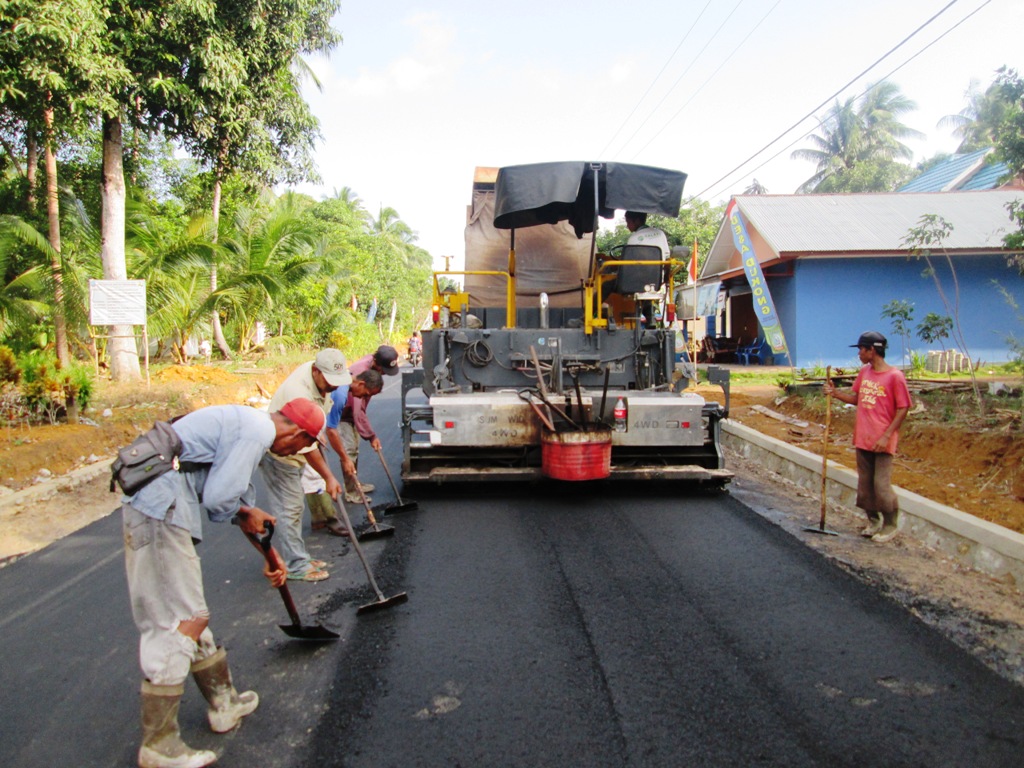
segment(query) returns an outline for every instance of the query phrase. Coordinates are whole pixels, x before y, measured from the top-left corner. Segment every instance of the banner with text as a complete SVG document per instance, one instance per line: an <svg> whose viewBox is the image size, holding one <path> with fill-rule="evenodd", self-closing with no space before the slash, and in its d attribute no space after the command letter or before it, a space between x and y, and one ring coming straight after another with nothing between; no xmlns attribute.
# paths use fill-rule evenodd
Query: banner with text
<svg viewBox="0 0 1024 768"><path fill-rule="evenodd" d="M776 355L784 354L788 355L788 350L784 335L762 270L735 200L730 201L726 212L732 232L735 246L739 252L745 275L752 291L753 308L769 344Z"/></svg>

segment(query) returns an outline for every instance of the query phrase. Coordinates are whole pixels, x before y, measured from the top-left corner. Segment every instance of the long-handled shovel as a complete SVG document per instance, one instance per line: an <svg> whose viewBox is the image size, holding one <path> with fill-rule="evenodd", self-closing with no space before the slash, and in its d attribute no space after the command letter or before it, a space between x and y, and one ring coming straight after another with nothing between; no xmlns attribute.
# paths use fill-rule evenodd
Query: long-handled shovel
<svg viewBox="0 0 1024 768"><path fill-rule="evenodd" d="M357 534L357 538L361 541L392 536L395 532L394 526L381 525L377 522L372 509L359 481L358 477L353 477L354 482L364 505L370 525Z"/></svg>
<svg viewBox="0 0 1024 768"><path fill-rule="evenodd" d="M516 395L530 406L545 427L551 432L557 431L548 414L543 411L533 400L533 395L531 390L519 390Z"/></svg>
<svg viewBox="0 0 1024 768"><path fill-rule="evenodd" d="M832 396L830 392L826 396L826 419L823 437L822 452L821 491L820 520L818 527L804 527L804 531L826 535L839 536L837 532L825 528L827 501L826 492L828 452L832 406ZM826 371L826 383L831 384L831 366L827 366Z"/></svg>
<svg viewBox="0 0 1024 768"><path fill-rule="evenodd" d="M334 500L335 507L350 534L350 540L366 572L369 582L377 597L376 601L360 606L357 610L357 614L388 608L408 601L408 593L402 592L387 598L378 586L366 557L355 534L345 507L339 500Z"/></svg>
<svg viewBox="0 0 1024 768"><path fill-rule="evenodd" d="M582 431L581 427L569 417L570 416L557 406L550 402L549 394L537 354L535 348L531 345L530 350L537 376L538 382L539 398L546 407L557 414L569 424L577 431Z"/></svg>
<svg viewBox="0 0 1024 768"><path fill-rule="evenodd" d="M292 623L288 625L279 625L280 629L291 637L302 640L323 642L338 639L340 635L320 625L303 625L286 583L278 589ZM268 522L265 525L266 534L260 538L245 531L246 536L263 555L270 568L276 568L281 559L273 556L274 551L271 545L271 540L274 529L272 524Z"/></svg>
<svg viewBox="0 0 1024 768"><path fill-rule="evenodd" d="M377 454L391 486L397 499L397 503L389 503L380 508L382 512L389 514L417 511L419 509L417 501L408 500L403 501L384 457L382 450L376 449Z"/></svg>

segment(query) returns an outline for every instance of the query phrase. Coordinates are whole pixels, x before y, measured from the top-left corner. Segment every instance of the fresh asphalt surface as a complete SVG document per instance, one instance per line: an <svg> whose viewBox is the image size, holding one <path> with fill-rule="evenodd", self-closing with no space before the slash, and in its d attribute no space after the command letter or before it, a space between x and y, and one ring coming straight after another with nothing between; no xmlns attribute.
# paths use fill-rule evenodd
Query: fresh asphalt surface
<svg viewBox="0 0 1024 768"><path fill-rule="evenodd" d="M354 609L374 598L357 559L336 537L308 536L312 553L332 563L331 580L291 586L305 621L320 621L344 635L338 643L307 644L290 640L275 625L288 622L282 603L261 575L261 557L232 526L207 524L201 552L214 633L228 647L236 683L259 691L262 705L235 733L216 737L205 727L203 702L190 682L182 705L181 724L186 741L219 752L219 765L268 768L456 766L1020 766L1024 734L1024 690L1005 681L910 616L726 494L696 495L686 488L634 483L626 486L446 487L428 492L409 489L422 511L383 519L397 528L395 537L365 544L384 594L408 591L407 604L357 617ZM139 741L136 644L124 580L119 515L114 514L0 571L0 764L7 766L132 766ZM397 380L370 407L393 471L399 468ZM376 483L375 504L393 498L376 457L364 446L362 478Z"/></svg>

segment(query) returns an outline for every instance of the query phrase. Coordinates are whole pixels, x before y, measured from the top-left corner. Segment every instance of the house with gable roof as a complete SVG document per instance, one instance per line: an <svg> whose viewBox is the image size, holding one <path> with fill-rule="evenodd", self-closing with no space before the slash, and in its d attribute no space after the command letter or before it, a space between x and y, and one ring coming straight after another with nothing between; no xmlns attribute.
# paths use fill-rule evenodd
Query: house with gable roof
<svg viewBox="0 0 1024 768"><path fill-rule="evenodd" d="M993 160L991 156L994 152L994 148L990 147L973 152L954 155L937 164L898 189L897 192L938 192L983 190L1001 187L1012 187L1021 188L1019 179L1014 183L1000 183L1009 176L1009 168L1005 163Z"/></svg>
<svg viewBox="0 0 1024 768"><path fill-rule="evenodd" d="M901 343L882 314L884 306L895 299L912 303L914 328L929 312L948 315L925 260L912 254L906 240L911 230L922 226L922 216L937 215L953 227L941 245L932 248L931 263L949 301L958 303L960 323L973 360L991 363L1009 361L1008 334L1024 339L1024 278L1009 262L1002 238L1013 229L1006 204L1024 197L1024 192L1010 188L974 191L783 195L745 195L734 198L769 290L788 345L790 359L774 361L799 367L857 365L856 354L850 347L864 330L877 329L890 338L889 362L901 364ZM704 323L707 334L738 339L744 345L762 337L752 296L728 220L722 222L698 280L702 296L717 292L717 302L697 301L710 309ZM909 346L918 353L927 351L916 335ZM1002 291L1021 308L1015 312Z"/></svg>

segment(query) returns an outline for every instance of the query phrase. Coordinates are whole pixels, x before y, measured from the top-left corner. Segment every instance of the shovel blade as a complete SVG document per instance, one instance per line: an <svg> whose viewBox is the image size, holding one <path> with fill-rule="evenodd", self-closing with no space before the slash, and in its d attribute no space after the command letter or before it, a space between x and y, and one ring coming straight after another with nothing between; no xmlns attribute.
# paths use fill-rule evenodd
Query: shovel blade
<svg viewBox="0 0 1024 768"><path fill-rule="evenodd" d="M386 609L398 605L407 601L408 597L407 593L403 592L390 597L385 598L360 606L357 610L357 614L361 614Z"/></svg>
<svg viewBox="0 0 1024 768"><path fill-rule="evenodd" d="M393 536L395 532L395 527L378 525L369 527L357 534L358 541L364 541Z"/></svg>
<svg viewBox="0 0 1024 768"><path fill-rule="evenodd" d="M383 505L383 513L387 515L418 511L419 509L418 503L412 500L401 503L387 503ZM377 511L375 507L374 511Z"/></svg>
<svg viewBox="0 0 1024 768"><path fill-rule="evenodd" d="M319 642L328 641L339 639L340 635L320 625L305 626L300 624L290 624L288 625L279 625L280 629L292 638L309 641L315 641Z"/></svg>

